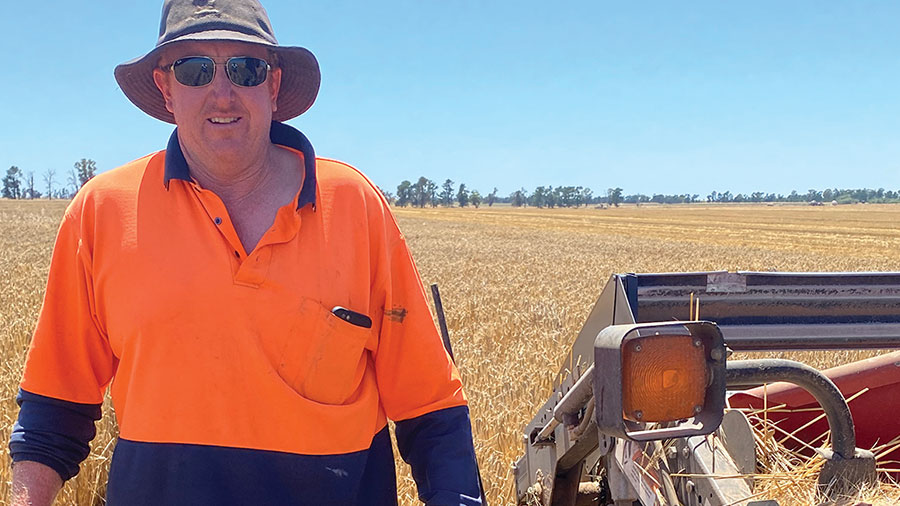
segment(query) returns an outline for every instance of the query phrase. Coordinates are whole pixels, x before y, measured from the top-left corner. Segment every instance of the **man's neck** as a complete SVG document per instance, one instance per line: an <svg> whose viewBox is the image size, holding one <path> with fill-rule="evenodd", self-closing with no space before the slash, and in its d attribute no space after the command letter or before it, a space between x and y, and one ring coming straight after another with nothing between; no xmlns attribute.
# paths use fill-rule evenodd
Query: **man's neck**
<svg viewBox="0 0 900 506"><path fill-rule="evenodd" d="M260 156L237 162L228 160L205 160L186 151L184 155L192 178L198 182L200 186L217 194L226 204L237 203L249 198L266 188L279 173L281 168L277 160L277 147L269 144Z"/></svg>
<svg viewBox="0 0 900 506"><path fill-rule="evenodd" d="M292 152L270 144L270 148L263 162L238 167L194 164L186 152L185 157L193 177L202 187L215 193L222 201L246 253L253 251L259 241L274 222L278 209L295 199L304 179L304 172L299 158Z"/></svg>

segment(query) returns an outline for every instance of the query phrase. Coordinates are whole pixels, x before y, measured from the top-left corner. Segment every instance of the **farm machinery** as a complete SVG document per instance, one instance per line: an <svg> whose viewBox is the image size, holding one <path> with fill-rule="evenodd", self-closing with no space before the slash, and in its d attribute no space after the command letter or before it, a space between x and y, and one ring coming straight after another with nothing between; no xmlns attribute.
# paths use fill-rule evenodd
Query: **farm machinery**
<svg viewBox="0 0 900 506"><path fill-rule="evenodd" d="M731 352L753 352L900 348L900 273L718 272L612 275L575 340L548 399L524 430L524 454L513 466L519 505L570 506L587 504L644 505L775 505L774 500L755 500L756 446L748 409L779 405L784 408L767 415L800 451L817 452L824 460L816 482L822 502L849 496L877 481L874 453L865 449L900 437L900 353L889 354L822 372L795 361L766 358L734 360ZM827 433L827 446L815 441Z"/></svg>

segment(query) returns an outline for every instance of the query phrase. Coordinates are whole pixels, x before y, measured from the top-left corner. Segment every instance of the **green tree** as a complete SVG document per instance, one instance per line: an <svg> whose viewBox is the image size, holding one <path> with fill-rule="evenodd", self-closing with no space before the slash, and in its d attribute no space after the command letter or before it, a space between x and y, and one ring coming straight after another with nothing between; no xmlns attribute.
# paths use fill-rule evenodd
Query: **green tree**
<svg viewBox="0 0 900 506"><path fill-rule="evenodd" d="M439 196L441 204L447 207L451 207L453 203L454 199L454 182L448 178L442 185L442 190Z"/></svg>
<svg viewBox="0 0 900 506"><path fill-rule="evenodd" d="M478 191L477 190L473 190L470 195L470 200L473 206L477 209L480 205L482 201L482 197Z"/></svg>
<svg viewBox="0 0 900 506"><path fill-rule="evenodd" d="M487 195L486 202L490 208L497 199L497 194L498 190L495 186L493 190L488 196Z"/></svg>
<svg viewBox="0 0 900 506"><path fill-rule="evenodd" d="M579 198L580 202L585 205L591 205L593 197L593 192L590 188L584 187L581 191Z"/></svg>
<svg viewBox="0 0 900 506"><path fill-rule="evenodd" d="M83 186L88 181L94 177L96 172L96 164L94 160L82 158L80 161L75 163L74 166L78 178L79 188Z"/></svg>
<svg viewBox="0 0 900 506"><path fill-rule="evenodd" d="M560 200L560 187L554 188L551 186L549 186L545 195L545 205L551 209L555 207L559 204Z"/></svg>
<svg viewBox="0 0 900 506"><path fill-rule="evenodd" d="M437 194L438 186L434 182L430 180L426 180L425 190L425 198L432 208L437 207L438 203Z"/></svg>
<svg viewBox="0 0 900 506"><path fill-rule="evenodd" d="M557 192L558 196L557 205L560 207L577 207L579 204L578 198L580 194L581 187L565 186L567 187L557 187Z"/></svg>
<svg viewBox="0 0 900 506"><path fill-rule="evenodd" d="M538 186L532 193L528 199L528 204L534 207L539 208L543 208L547 203L549 193L548 189L543 186Z"/></svg>
<svg viewBox="0 0 900 506"><path fill-rule="evenodd" d="M469 193L464 183L461 183L458 191L456 197L457 201L461 207L466 207L469 202Z"/></svg>
<svg viewBox="0 0 900 506"><path fill-rule="evenodd" d="M422 208L425 206L427 198L427 188L430 181L422 175L417 181L413 189L413 205Z"/></svg>
<svg viewBox="0 0 900 506"><path fill-rule="evenodd" d="M413 186L411 182L407 180L404 180L398 185L397 190L397 196L396 205L403 207L412 202L413 198Z"/></svg>
<svg viewBox="0 0 900 506"><path fill-rule="evenodd" d="M7 171L6 175L3 179L2 195L4 198L17 199L22 197L21 181L22 171L16 166L11 166Z"/></svg>
<svg viewBox="0 0 900 506"><path fill-rule="evenodd" d="M97 172L97 163L89 158L82 158L81 160L75 163L75 171L78 176L78 188L81 188L86 183L92 179Z"/></svg>
<svg viewBox="0 0 900 506"><path fill-rule="evenodd" d="M510 194L510 200L511 204L515 207L519 207L524 206L527 202L528 197L527 193L524 188L520 189Z"/></svg>
<svg viewBox="0 0 900 506"><path fill-rule="evenodd" d="M622 201L622 195L623 189L619 187L614 188L609 188L607 191L608 202L610 206L614 206L618 207Z"/></svg>

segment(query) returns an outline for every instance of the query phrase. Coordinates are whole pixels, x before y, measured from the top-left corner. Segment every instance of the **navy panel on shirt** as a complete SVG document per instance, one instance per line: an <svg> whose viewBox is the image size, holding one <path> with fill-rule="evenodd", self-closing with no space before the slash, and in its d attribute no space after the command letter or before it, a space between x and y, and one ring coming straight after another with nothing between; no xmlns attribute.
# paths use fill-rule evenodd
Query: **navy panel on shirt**
<svg viewBox="0 0 900 506"><path fill-rule="evenodd" d="M107 499L110 506L173 505L367 505L378 506L397 505L396 480L389 433L386 427L374 437L370 449L343 455L310 456L259 450L197 445L137 442L120 439L114 453L110 471Z"/></svg>
<svg viewBox="0 0 900 506"><path fill-rule="evenodd" d="M107 495L110 505L197 505L286 504L397 505L394 459L388 429L384 428L374 437L368 450L345 454L318 456L214 446L141 442L120 439L113 455ZM397 423L398 446L404 459L412 466L420 497L430 506L482 504L477 487L477 474L467 407L460 406L437 411ZM88 442L94 435L94 421L100 417L100 405L83 405L37 395L21 390L18 399L22 409L11 438L10 449L14 461L36 461L55 468L65 480L77 472L79 462L88 454Z"/></svg>

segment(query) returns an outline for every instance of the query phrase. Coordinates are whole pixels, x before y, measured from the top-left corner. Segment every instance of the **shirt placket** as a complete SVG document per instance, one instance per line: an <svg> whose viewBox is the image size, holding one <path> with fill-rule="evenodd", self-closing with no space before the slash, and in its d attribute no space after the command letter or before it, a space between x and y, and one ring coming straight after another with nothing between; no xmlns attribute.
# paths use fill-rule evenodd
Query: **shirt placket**
<svg viewBox="0 0 900 506"><path fill-rule="evenodd" d="M257 288L265 281L272 258L274 245L290 241L298 233L301 222L299 210L295 209L295 204L289 204L281 207L278 211L273 225L267 230L254 249L249 253L245 251L222 200L212 192L201 188L197 184L192 184L193 188L210 219L230 248L233 259L235 284L252 288Z"/></svg>

